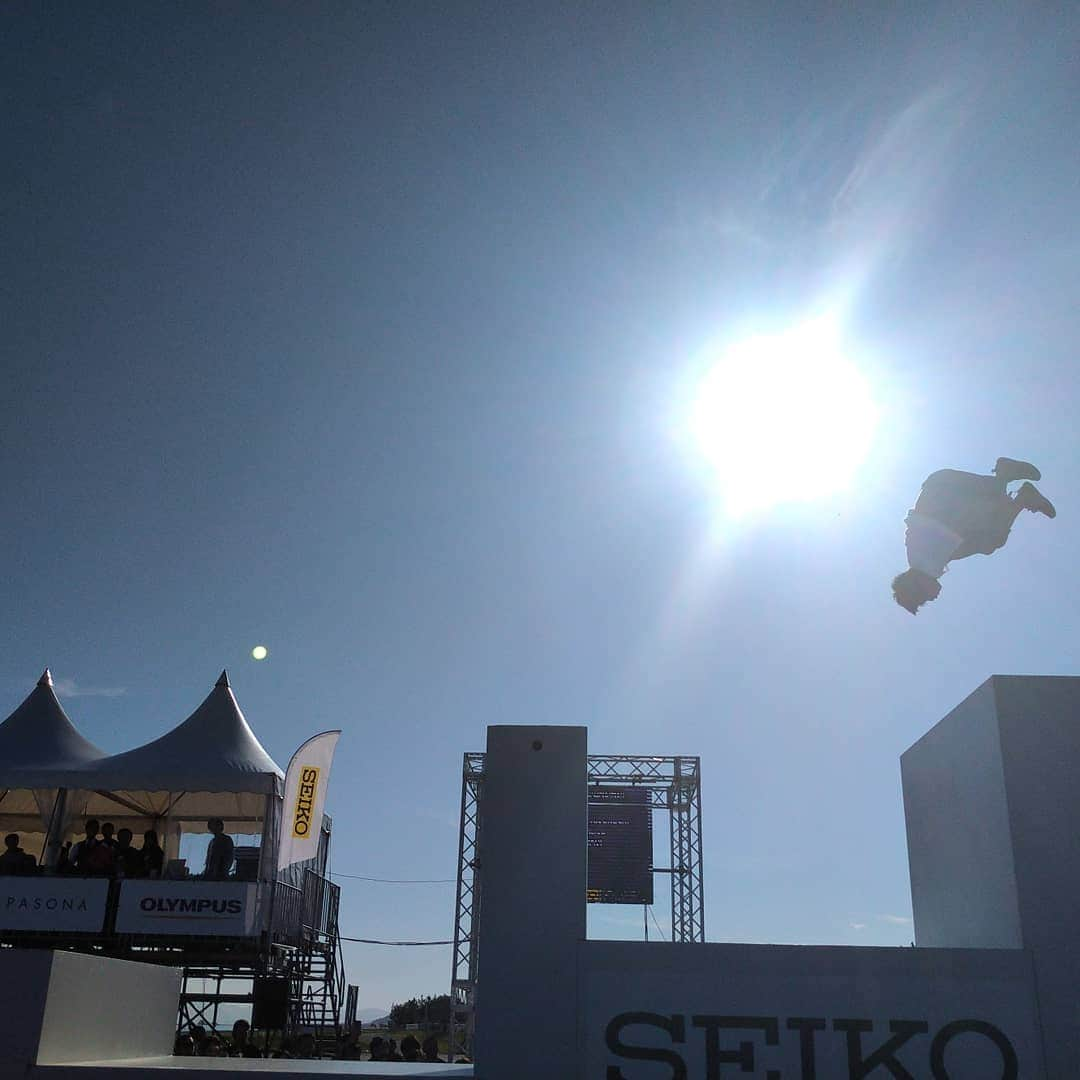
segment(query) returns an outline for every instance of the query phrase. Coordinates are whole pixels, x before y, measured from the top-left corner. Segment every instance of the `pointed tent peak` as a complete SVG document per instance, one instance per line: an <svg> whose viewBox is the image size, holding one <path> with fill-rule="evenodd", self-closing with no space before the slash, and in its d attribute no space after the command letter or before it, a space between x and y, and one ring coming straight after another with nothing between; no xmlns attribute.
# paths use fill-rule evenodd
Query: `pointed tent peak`
<svg viewBox="0 0 1080 1080"><path fill-rule="evenodd" d="M0 779L0 788L20 785L13 773L28 769L63 769L83 765L103 758L105 753L79 733L67 716L54 691L50 672L46 669L36 686L18 707L0 725L0 770L5 774ZM56 785L44 781L33 786L48 787Z"/></svg>
<svg viewBox="0 0 1080 1080"><path fill-rule="evenodd" d="M216 687L231 688L226 668L221 674L215 685Z"/></svg>

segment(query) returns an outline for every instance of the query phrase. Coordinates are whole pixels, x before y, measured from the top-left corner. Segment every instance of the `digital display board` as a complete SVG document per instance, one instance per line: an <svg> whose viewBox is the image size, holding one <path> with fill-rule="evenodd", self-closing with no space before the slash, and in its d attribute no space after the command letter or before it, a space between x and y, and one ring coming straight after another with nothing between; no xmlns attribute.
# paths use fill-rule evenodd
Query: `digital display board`
<svg viewBox="0 0 1080 1080"><path fill-rule="evenodd" d="M588 852L587 901L591 903L622 904L653 904L653 849L651 792L644 788L589 787L588 800Z"/></svg>

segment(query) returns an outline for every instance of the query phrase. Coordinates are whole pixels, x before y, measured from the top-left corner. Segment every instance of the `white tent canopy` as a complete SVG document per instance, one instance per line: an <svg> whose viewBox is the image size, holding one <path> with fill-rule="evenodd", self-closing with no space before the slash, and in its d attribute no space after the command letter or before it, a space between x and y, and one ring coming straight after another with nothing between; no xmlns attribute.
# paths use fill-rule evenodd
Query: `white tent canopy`
<svg viewBox="0 0 1080 1080"><path fill-rule="evenodd" d="M18 831L29 844L40 844L54 807L57 788L61 786L56 779L105 758L104 752L84 738L71 723L55 694L50 670L46 669L32 692L0 726L0 829Z"/></svg>
<svg viewBox="0 0 1080 1080"><path fill-rule="evenodd" d="M52 840L66 839L81 831L72 824L76 817L94 817L139 831L169 821L172 832L204 832L208 818L223 818L227 832L263 833L276 831L266 814L281 798L284 774L259 743L238 706L225 671L203 703L179 726L143 746L109 757L77 733L56 698L47 670L36 688L0 728L0 826L25 831L28 851L44 838L37 835L49 819L58 789L68 792L61 822L54 822Z"/></svg>
<svg viewBox="0 0 1080 1080"><path fill-rule="evenodd" d="M82 736L71 723L55 694L50 670L46 669L32 692L0 726L0 789L23 787L25 780L41 773L53 774L87 766L106 757L105 753Z"/></svg>
<svg viewBox="0 0 1080 1080"><path fill-rule="evenodd" d="M115 816L118 804L143 817L192 821L183 831L204 831L207 817L222 817L236 831L262 831L240 828L244 822L263 818L267 796L280 795L284 774L254 736L234 696L224 671L205 701L183 722L166 734L136 749L92 762L69 773L70 785L100 793L89 804L86 812L111 812L100 800L107 798Z"/></svg>

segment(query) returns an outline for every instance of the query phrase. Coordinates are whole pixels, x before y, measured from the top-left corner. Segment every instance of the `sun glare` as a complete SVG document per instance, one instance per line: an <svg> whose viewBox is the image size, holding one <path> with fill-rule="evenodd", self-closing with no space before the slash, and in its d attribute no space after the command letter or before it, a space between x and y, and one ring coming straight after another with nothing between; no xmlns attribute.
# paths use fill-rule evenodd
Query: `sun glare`
<svg viewBox="0 0 1080 1080"><path fill-rule="evenodd" d="M741 515L782 503L812 500L847 489L870 449L878 415L866 380L845 354L834 325L823 320L783 333L753 338L728 348L699 384L692 409L691 426L694 440L708 462L728 512Z"/></svg>

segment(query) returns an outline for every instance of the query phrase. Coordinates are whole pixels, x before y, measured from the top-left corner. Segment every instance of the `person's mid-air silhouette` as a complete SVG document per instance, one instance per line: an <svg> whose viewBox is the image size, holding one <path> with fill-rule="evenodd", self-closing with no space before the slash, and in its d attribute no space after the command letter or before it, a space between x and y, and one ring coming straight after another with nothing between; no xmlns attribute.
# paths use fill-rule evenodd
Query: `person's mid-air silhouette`
<svg viewBox="0 0 1080 1080"><path fill-rule="evenodd" d="M1005 544L1015 518L1023 509L1056 517L1055 507L1030 482L1041 478L1039 470L1032 464L1007 458L999 458L991 475L981 475L949 469L940 470L930 475L924 483L916 504L907 517L906 545L909 569L896 577L892 583L893 595L899 605L915 615L923 603L936 599L942 589L939 580L950 561L976 554L990 554ZM1016 481L1024 481L1013 495L1008 492L1007 485Z"/></svg>

